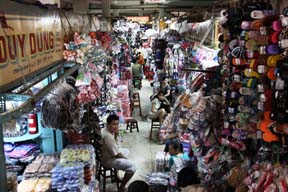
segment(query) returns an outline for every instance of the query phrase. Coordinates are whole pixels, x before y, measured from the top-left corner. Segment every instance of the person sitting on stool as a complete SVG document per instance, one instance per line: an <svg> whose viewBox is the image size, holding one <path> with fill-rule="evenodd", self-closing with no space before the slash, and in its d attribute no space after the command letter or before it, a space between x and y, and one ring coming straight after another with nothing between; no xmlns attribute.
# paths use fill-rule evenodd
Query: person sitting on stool
<svg viewBox="0 0 288 192"><path fill-rule="evenodd" d="M157 95L152 97L151 100L152 98L151 112L148 116L151 120L155 120L159 118L159 121L162 126L164 119L165 115L170 112L170 103L164 95L165 94L161 91L159 91Z"/></svg>
<svg viewBox="0 0 288 192"><path fill-rule="evenodd" d="M102 130L102 136L103 140L102 151L101 160L103 164L106 168L114 168L118 170L121 170L125 172L125 174L121 183L120 188L120 192L124 192L125 191L125 187L127 183L133 176L136 170L134 163L128 160L126 156L129 154L128 150L122 149L118 147L117 142L117 135L119 132L119 117L115 115L109 115L107 119L107 124L106 128ZM127 153L126 155L123 153Z"/></svg>

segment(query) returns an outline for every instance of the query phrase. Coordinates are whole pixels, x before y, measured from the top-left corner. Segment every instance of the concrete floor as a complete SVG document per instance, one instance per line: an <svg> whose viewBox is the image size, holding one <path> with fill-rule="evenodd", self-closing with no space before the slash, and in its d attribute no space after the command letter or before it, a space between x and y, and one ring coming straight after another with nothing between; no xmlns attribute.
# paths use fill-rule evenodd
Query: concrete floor
<svg viewBox="0 0 288 192"><path fill-rule="evenodd" d="M130 153L128 158L136 164L137 170L135 174L128 184L136 180L145 180L145 176L149 173L155 171L155 156L158 151L163 151L164 146L159 144L156 138L157 131L153 130L153 137L151 141L149 140L150 126L151 123L149 119L144 121L139 115L139 110L135 109L132 116L138 120L139 131L138 133L135 129L131 134L128 130L124 135L123 142L119 143L120 146L129 149ZM140 95L142 114L145 115L150 111L150 107L151 103L149 98L152 94L152 88L147 80L142 80L143 88L139 91ZM117 192L116 185L115 183L111 183L110 179L107 179L106 190L108 192ZM100 189L102 192L102 182L100 182ZM124 174L120 172L120 177Z"/></svg>

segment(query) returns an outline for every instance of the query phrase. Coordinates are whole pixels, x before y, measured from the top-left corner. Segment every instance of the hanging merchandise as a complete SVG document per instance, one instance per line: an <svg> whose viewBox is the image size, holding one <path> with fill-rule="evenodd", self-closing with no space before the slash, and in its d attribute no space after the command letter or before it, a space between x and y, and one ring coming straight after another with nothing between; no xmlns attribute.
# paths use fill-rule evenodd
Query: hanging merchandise
<svg viewBox="0 0 288 192"><path fill-rule="evenodd" d="M98 39L101 43L101 47L102 46L104 50L108 50L111 49L112 41L111 35L108 33L110 32L96 31L96 35L97 41Z"/></svg>
<svg viewBox="0 0 288 192"><path fill-rule="evenodd" d="M86 35L80 35L77 33L75 33L74 36L74 41L70 41L69 43L64 43L66 50L63 51L63 55L65 60L75 62L80 64L84 64L84 56L85 52L89 49L88 43L90 40L90 38L85 36Z"/></svg>
<svg viewBox="0 0 288 192"><path fill-rule="evenodd" d="M168 77L174 80L177 80L178 78L178 74L184 66L185 62L184 54L181 49L180 44L174 44L171 49L170 47L166 48L166 53L163 64L164 70L167 76ZM169 47L169 44L168 45Z"/></svg>
<svg viewBox="0 0 288 192"><path fill-rule="evenodd" d="M112 48L113 58L113 65L118 67L116 71L118 75L120 80L128 80L132 79L132 74L130 68L131 64L131 60L130 49L129 45L125 38L124 38L121 36L117 36L117 34L116 33L115 42Z"/></svg>
<svg viewBox="0 0 288 192"><path fill-rule="evenodd" d="M160 140L171 137L175 134L179 136L178 139L182 144L185 152L190 154L190 160L192 165L196 166L195 160L196 158L198 163L197 166L201 179L206 186L214 185L213 184L216 178L220 178L228 171L228 167L232 161L226 152L222 149L220 136L221 118L222 103L221 96L216 94L213 94L209 96L204 96L202 91L191 93L185 93L179 96L174 105L173 112L165 118L160 130ZM218 165L222 169L215 169ZM209 160L214 157L214 162ZM207 171L212 169L212 172Z"/></svg>
<svg viewBox="0 0 288 192"><path fill-rule="evenodd" d="M128 81L124 81L126 80L119 82L117 88L117 100L115 102L119 107L117 108L121 109L122 115L123 113L124 118L129 118L131 115L130 105L130 101L128 85Z"/></svg>
<svg viewBox="0 0 288 192"><path fill-rule="evenodd" d="M288 169L287 166L279 165L273 165L269 162L265 162L260 164L258 163L252 165L252 169L249 175L243 180L243 184L246 188L247 189L248 188L254 191L265 191L270 192L283 191L287 191L287 173ZM258 180L254 180L255 176L259 179Z"/></svg>
<svg viewBox="0 0 288 192"><path fill-rule="evenodd" d="M165 29L161 31L160 37L170 43L176 42L181 40L181 35L175 30L167 29Z"/></svg>
<svg viewBox="0 0 288 192"><path fill-rule="evenodd" d="M153 51L155 55L155 62L156 68L162 70L163 68L163 64L165 55L165 51L167 47L168 42L163 39L155 39L155 41L153 47Z"/></svg>

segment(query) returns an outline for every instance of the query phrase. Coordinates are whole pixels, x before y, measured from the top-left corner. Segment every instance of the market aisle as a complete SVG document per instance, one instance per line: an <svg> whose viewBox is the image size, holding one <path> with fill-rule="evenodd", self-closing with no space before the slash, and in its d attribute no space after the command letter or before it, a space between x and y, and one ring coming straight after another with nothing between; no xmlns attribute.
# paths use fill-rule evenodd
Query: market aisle
<svg viewBox="0 0 288 192"><path fill-rule="evenodd" d="M129 149L130 151L129 159L135 163L137 167L137 170L130 182L137 180L145 180L145 176L155 170L154 162L155 160L155 156L158 151L162 151L164 147L163 145L159 145L155 140L155 136L156 132L154 130L154 140L150 141L149 139L150 125L151 122L146 120L144 122L139 115L138 109L134 109L133 115L138 121L139 128L140 132L133 131L132 133L128 132L124 134L124 141L120 143L121 146ZM150 100L149 98L152 94L152 88L147 80L143 80L143 86L140 92L141 106L143 115L146 115L150 110ZM109 182L106 188L106 192L116 192L116 185ZM120 173L121 177L123 175Z"/></svg>

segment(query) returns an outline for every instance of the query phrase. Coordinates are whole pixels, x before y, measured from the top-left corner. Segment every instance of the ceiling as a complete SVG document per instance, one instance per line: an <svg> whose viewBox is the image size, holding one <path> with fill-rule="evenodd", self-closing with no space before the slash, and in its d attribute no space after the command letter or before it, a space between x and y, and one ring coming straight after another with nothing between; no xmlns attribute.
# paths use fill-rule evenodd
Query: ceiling
<svg viewBox="0 0 288 192"><path fill-rule="evenodd" d="M192 16L207 15L208 12L211 16L214 13L219 13L220 9L223 9L227 4L231 4L234 2L238 2L241 0L13 0L19 2L33 4L43 4L49 8L59 8L71 10L72 8L74 12L85 14L94 14L99 15L103 14L102 11L102 7L106 5L110 8L110 16L155 16L168 14L174 13L179 16L179 12L185 12L189 15Z"/></svg>
<svg viewBox="0 0 288 192"><path fill-rule="evenodd" d="M159 12L163 11L168 14L172 12L187 12L195 14L202 14L206 12L204 11L212 12L212 9L217 9L222 6L228 2L232 2L236 0L231 0L189 0L156 0L157 1L164 2L162 3L152 4L148 2L155 1L155 0L84 0L87 2L88 13L93 14L102 14L102 7L104 3L110 2L111 16L136 16L141 15L139 16L145 15L143 16L159 15ZM74 5L74 9L77 9L75 5L76 0L61 0L61 7L66 7L66 8L70 7ZM81 7L85 1L81 0Z"/></svg>

